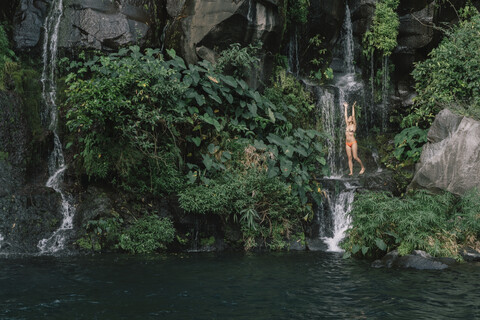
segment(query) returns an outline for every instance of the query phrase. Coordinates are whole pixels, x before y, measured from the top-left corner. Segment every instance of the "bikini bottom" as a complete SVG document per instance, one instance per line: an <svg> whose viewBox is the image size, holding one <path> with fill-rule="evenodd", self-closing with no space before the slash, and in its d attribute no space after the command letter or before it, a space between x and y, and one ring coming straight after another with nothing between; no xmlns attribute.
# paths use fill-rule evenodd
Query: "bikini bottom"
<svg viewBox="0 0 480 320"><path fill-rule="evenodd" d="M346 146L351 147L352 147L354 143L358 143L355 141L351 142L346 142Z"/></svg>

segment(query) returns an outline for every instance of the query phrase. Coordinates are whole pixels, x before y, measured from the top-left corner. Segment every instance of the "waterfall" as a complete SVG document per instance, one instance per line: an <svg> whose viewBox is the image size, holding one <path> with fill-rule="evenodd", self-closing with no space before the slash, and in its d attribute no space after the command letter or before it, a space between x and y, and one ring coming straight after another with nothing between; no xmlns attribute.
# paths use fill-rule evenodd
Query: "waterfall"
<svg viewBox="0 0 480 320"><path fill-rule="evenodd" d="M1 249L3 241L4 241L4 238L2 234L0 234L0 249Z"/></svg>
<svg viewBox="0 0 480 320"><path fill-rule="evenodd" d="M296 25L294 31L290 33L290 38L287 49L288 49L287 56L288 54L288 70L286 71L290 72L296 76L298 76L300 67L299 66L299 53L298 34L297 27Z"/></svg>
<svg viewBox="0 0 480 320"><path fill-rule="evenodd" d="M377 171L375 172L379 173L383 171L383 169L381 168L379 156L378 151L377 149L373 149L372 152L372 156L374 160L376 165L377 165Z"/></svg>
<svg viewBox="0 0 480 320"><path fill-rule="evenodd" d="M322 239L324 240L328 247L328 251L338 252L343 250L339 246L340 241L344 238L345 232L349 227L351 222L348 213L352 210L352 205L354 198L355 188L350 187L346 182L347 189L344 190L335 195L328 195L330 205L332 224L333 228L332 233L333 235L330 237L323 235Z"/></svg>
<svg viewBox="0 0 480 320"><path fill-rule="evenodd" d="M355 73L354 60L354 50L353 31L350 10L348 4L346 4L345 17L343 25L344 39L344 67L346 73Z"/></svg>
<svg viewBox="0 0 480 320"><path fill-rule="evenodd" d="M319 235L328 247L328 251L341 251L339 244L350 225L350 218L349 213L352 207L356 188L359 181L351 177L344 177L348 166L347 158L345 150L345 128L344 101L349 104L348 112L351 116L351 108L354 102L357 102L356 114L357 122L361 122L358 129L366 131L364 127L368 126L368 119L361 118L360 111L364 114L369 112L363 81L355 75L354 51L354 45L351 15L348 5L345 6L345 17L342 28L341 39L333 52L334 56L330 67L334 70L334 78L333 83L327 86L316 86L313 91L316 95L317 109L322 119L322 127L329 137L326 145L328 149L327 162L331 173L322 183L327 191L324 207L318 209L316 216L321 223L319 231Z"/></svg>
<svg viewBox="0 0 480 320"><path fill-rule="evenodd" d="M387 127L388 107L388 102L389 80L388 60L388 56L384 56L382 62L382 70L383 74L382 81L382 100L381 109L382 127L382 131L385 132Z"/></svg>
<svg viewBox="0 0 480 320"><path fill-rule="evenodd" d="M250 25L255 23L254 17L255 11L253 7L253 0L249 0L248 5L247 19L249 24Z"/></svg>
<svg viewBox="0 0 480 320"><path fill-rule="evenodd" d="M66 233L73 228L73 222L74 208L72 204L72 199L63 191L62 186L64 173L67 167L65 161L61 142L58 133L58 112L56 102L56 90L55 73L57 56L58 40L58 34L60 22L63 12L63 5L62 0L52 0L51 7L49 13L46 19L44 28L43 59L43 70L41 80L43 88L42 93L46 108L43 115L43 119L53 133L54 139L54 147L48 161L49 177L45 186L52 188L61 195L63 220L61 226L48 238L43 239L39 241L38 246L40 253L53 253L63 249L66 239Z"/></svg>

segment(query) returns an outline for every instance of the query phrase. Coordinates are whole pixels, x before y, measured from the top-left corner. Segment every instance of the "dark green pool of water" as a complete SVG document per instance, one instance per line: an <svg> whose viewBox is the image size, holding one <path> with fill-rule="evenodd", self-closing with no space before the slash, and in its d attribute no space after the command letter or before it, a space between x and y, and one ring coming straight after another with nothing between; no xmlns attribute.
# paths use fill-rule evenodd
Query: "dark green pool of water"
<svg viewBox="0 0 480 320"><path fill-rule="evenodd" d="M443 271L392 270L371 268L367 262L341 259L341 254L302 252L297 253L263 254L188 254L146 257L109 255L102 256L36 257L0 257L0 319L480 319L480 264L464 264Z"/></svg>

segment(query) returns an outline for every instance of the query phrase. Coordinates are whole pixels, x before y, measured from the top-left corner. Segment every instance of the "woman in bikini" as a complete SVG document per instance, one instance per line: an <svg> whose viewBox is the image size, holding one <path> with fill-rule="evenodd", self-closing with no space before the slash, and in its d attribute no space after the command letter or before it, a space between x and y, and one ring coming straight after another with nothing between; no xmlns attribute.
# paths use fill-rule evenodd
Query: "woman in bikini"
<svg viewBox="0 0 480 320"><path fill-rule="evenodd" d="M356 130L355 107L356 102L355 101L352 107L352 115L348 117L347 112L348 103L344 102L345 113L344 111L346 126L346 151L348 158L349 172L350 170L349 176L353 175L353 166L352 155L355 160L361 165L361 170L358 174L362 174L365 172L365 168L362 162L358 156L357 153L358 148L356 140L354 134Z"/></svg>

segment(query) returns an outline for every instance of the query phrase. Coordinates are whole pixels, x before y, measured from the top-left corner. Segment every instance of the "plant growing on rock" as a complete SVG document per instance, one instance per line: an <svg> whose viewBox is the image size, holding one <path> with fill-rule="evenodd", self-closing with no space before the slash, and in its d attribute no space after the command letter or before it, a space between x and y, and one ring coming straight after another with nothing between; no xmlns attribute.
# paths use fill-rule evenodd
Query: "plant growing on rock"
<svg viewBox="0 0 480 320"><path fill-rule="evenodd" d="M283 92L273 101L263 94L250 88L244 80L220 73L215 66L206 61L189 66L172 50L168 50L170 59L166 60L157 50L147 49L144 53L136 46L105 56L94 56L89 60L70 62L71 73L66 80L69 86L65 106L68 126L72 134L71 151L76 152L77 168L93 179L108 181L139 196L157 196L167 193L178 193L191 196L198 192L209 198L190 205L184 196L183 205L186 210L193 213L215 213L226 208L229 204L215 203L210 192L227 192L232 181L249 181L250 171L242 169L245 161L245 151L255 147L259 154L268 155L262 162L262 178L266 186L280 186L282 197L298 199L296 211L301 213L311 208L311 201L321 201L312 178L325 166L321 133L311 127L303 127L303 115L312 105L293 99L282 99ZM243 209L237 208L238 222L244 221L251 231L258 216L267 221L271 215L263 216L257 207L245 201ZM275 202L264 201L270 209L260 209L266 212L275 212ZM268 187L265 198L279 190ZM250 193L259 191L251 188Z"/></svg>
<svg viewBox="0 0 480 320"><path fill-rule="evenodd" d="M415 81L415 88L418 94L415 100L413 112L403 120L402 125L404 127L415 125L425 127L429 126L438 112L446 106L464 114L480 120L480 78L478 70L480 69L480 56L477 52L480 45L480 13L472 6L466 6L462 12L460 23L451 30L446 31L446 36L442 41L439 46L431 51L427 60L417 63L412 74Z"/></svg>

